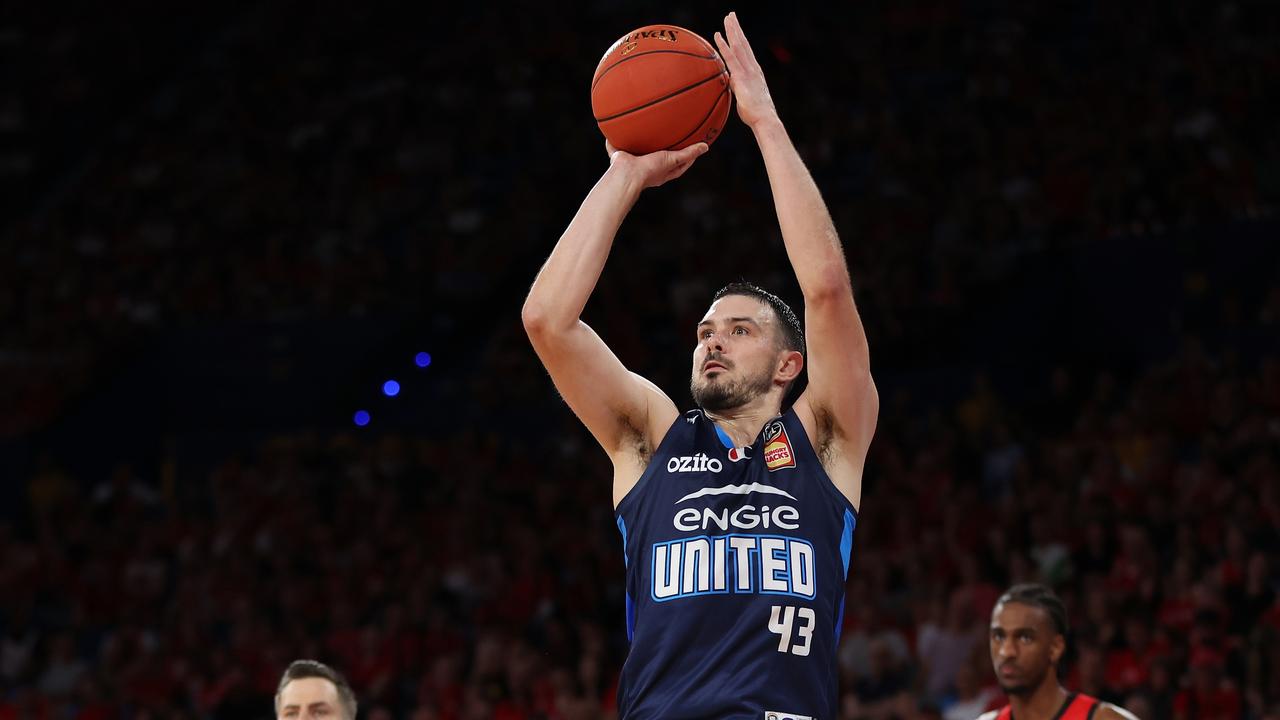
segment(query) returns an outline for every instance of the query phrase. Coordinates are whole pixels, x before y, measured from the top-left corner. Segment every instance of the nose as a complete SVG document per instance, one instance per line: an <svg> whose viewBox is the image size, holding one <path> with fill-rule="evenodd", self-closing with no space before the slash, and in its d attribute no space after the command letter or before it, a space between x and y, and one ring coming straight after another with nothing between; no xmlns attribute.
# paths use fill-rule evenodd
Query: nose
<svg viewBox="0 0 1280 720"><path fill-rule="evenodd" d="M722 336L717 332L713 330L708 333L707 337L704 338L703 343L709 351L723 352L723 345Z"/></svg>
<svg viewBox="0 0 1280 720"><path fill-rule="evenodd" d="M1017 647L1013 638L1007 638L999 642L998 652L1000 658L1005 659L1015 658L1017 655Z"/></svg>

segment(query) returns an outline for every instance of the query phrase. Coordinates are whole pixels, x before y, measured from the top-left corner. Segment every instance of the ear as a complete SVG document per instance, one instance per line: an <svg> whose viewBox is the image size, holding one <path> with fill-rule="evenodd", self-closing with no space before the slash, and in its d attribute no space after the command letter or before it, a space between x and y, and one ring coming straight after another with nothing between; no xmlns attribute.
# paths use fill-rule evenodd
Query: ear
<svg viewBox="0 0 1280 720"><path fill-rule="evenodd" d="M803 356L800 352L792 350L784 350L779 355L775 371L774 380L781 383L788 383L796 379L803 369L804 365L804 360Z"/></svg>
<svg viewBox="0 0 1280 720"><path fill-rule="evenodd" d="M1050 646L1050 655L1053 665L1057 665L1065 653L1066 641L1064 636L1060 634L1056 634Z"/></svg>

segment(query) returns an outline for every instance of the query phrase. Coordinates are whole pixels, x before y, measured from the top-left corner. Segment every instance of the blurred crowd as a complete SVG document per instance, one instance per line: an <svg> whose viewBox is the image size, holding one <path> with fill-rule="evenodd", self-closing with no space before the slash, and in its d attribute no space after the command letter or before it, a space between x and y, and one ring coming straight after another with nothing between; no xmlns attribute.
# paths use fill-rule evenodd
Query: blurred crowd
<svg viewBox="0 0 1280 720"><path fill-rule="evenodd" d="M51 459L26 482L31 527L5 526L0 537L0 673L2 718L237 718L266 716L280 671L294 657L320 657L348 673L369 719L611 718L616 674L625 655L621 545L609 508L608 463L574 419L545 392L533 406L551 428L537 440L504 426L464 427L436 436L290 433L199 470L170 455L154 478L124 464L102 479L72 477ZM923 407L904 393L886 399L873 449L848 586L848 607L840 650L843 718L972 718L1003 700L992 676L985 631L994 599L1010 582L1041 581L1055 586L1068 604L1072 631L1065 681L1070 687L1127 706L1142 718L1276 718L1280 712L1280 605L1276 594L1280 530L1280 359L1247 364L1228 353L1210 354L1191 338L1178 353L1128 381L1055 367L1032 394L1005 398L980 374L960 403Z"/></svg>
<svg viewBox="0 0 1280 720"><path fill-rule="evenodd" d="M590 114L587 86L601 50L629 26L657 20L643 9L600 5L561 17L533 3L457 5L437 10L429 33L393 13L326 4L274 3L253 9L154 10L144 17L84 3L79 13L37 5L15 8L0 23L0 50L15 81L0 88L0 182L7 211L0 242L10 261L0 265L0 438L40 429L156 332L235 321L373 315L393 309L424 314L511 313L528 279L604 164L603 144ZM1273 217L1280 195L1280 148L1271 120L1277 112L1278 25L1268 2L1034 4L1027 7L921 0L844 7L838 24L824 11L766 7L742 16L772 81L776 102L825 192L846 242L869 329L885 357L914 358L922 335L955 326L988 287L1008 284L1026 258L1051 260L1066 248L1111 237L1168 237L1201 223ZM752 140L734 118L714 149L680 185L649 197L624 231L612 280L622 304L643 291L663 318L732 279L715 277L723 238L741 236L758 252L735 254L735 271L776 286L785 281L769 198ZM669 19L710 35L721 16L674 9Z"/></svg>
<svg viewBox="0 0 1280 720"><path fill-rule="evenodd" d="M710 35L720 16L677 11L665 19L602 3L566 17L529 4L443 8L430 27L372 10L279 3L136 17L87 7L61 14L34 4L0 15L0 50L16 80L0 88L0 187L4 188L0 275L0 440L44 439L63 414L167 332L402 312L437 324L477 355L446 392L456 422L437 432L331 433L301 423L211 458L184 453L183 431L199 431L197 408L155 461L86 474L70 457L47 452L7 482L20 500L0 512L0 718L265 718L280 673L293 657L324 659L350 676L368 719L609 718L617 670L624 656L621 543L610 513L607 460L555 397L517 325L519 302L538 265L605 163L586 92L599 53L627 28L666 19ZM1205 271L1172 278L1181 311L1149 319L1177 348L1133 359L1086 347L1022 367L1023 384L965 366L960 386L886 382L855 544L841 654L843 718L970 718L997 702L984 630L992 602L1007 583L1038 578L1064 594L1074 631L1066 682L1150 718L1280 718L1280 610L1275 596L1280 518L1280 283ZM975 322L1036 270L1080 267L1082 253L1147 245L1194 262L1251 227L1273 227L1279 194L1280 22L1267 2L1004 4L924 1L841 8L842 20L792 7L742 14L783 116L823 190L844 239L878 374L953 366ZM623 231L587 316L629 365L681 398L693 325L715 288L742 275L794 297L761 166L747 132L732 125L686 178L644 198ZM1010 345L1062 321L1037 316L983 332ZM1134 276L1139 292L1162 281ZM1071 313L1071 298L1044 303Z"/></svg>

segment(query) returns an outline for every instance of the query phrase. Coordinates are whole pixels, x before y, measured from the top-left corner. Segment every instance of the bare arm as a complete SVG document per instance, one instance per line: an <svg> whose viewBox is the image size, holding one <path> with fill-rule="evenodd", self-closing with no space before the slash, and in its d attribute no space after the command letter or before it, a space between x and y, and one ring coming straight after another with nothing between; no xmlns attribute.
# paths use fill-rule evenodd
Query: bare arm
<svg viewBox="0 0 1280 720"><path fill-rule="evenodd" d="M677 411L671 400L650 382L628 371L600 337L579 318L600 276L619 227L643 190L680 176L707 147L701 143L679 152L660 152L640 157L612 151L610 166L585 199L533 283L522 311L522 321L534 348L566 402L614 461L615 468L634 464L674 420ZM615 502L621 498L629 487L619 489L615 481ZM622 478L624 473L615 472L615 480Z"/></svg>
<svg viewBox="0 0 1280 720"><path fill-rule="evenodd" d="M792 143L775 109L764 76L736 17L732 12L725 20L725 34L716 33L715 40L729 68L740 117L754 132L768 173L785 248L804 297L809 385L795 406L833 481L856 508L860 503L862 467L878 416L878 396L871 376L868 343L855 303L843 249L820 191Z"/></svg>

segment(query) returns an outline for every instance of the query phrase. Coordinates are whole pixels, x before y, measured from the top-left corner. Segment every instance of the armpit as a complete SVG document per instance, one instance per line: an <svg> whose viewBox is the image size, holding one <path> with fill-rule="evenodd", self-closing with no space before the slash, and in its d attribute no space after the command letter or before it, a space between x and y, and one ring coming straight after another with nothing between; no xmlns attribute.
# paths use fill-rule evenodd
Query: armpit
<svg viewBox="0 0 1280 720"><path fill-rule="evenodd" d="M653 450L648 440L647 434L636 420L629 416L618 416L620 430L619 434L621 448L630 450L636 454L642 465L647 465L652 458Z"/></svg>
<svg viewBox="0 0 1280 720"><path fill-rule="evenodd" d="M820 461L825 465L831 458L834 442L837 432L837 427L832 413L825 408L815 406L813 410L815 423L815 449Z"/></svg>

